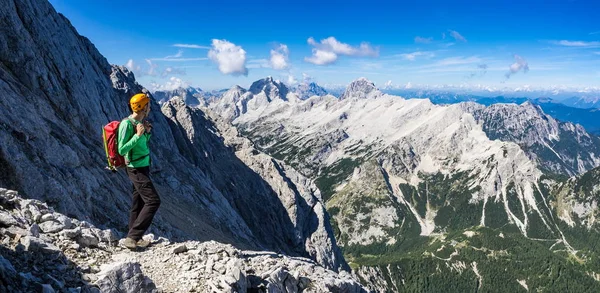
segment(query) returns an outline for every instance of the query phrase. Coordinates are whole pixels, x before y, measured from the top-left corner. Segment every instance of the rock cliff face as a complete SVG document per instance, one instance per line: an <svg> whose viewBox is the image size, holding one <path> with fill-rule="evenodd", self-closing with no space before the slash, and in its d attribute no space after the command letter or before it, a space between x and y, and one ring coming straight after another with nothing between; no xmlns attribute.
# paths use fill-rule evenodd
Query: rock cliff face
<svg viewBox="0 0 600 293"><path fill-rule="evenodd" d="M110 121L128 116L127 102L132 95L143 90L126 67L111 66L88 39L79 35L66 18L56 12L47 1L9 1L0 8L0 107L3 113L0 117L0 186L17 190L26 197L44 201L56 210L78 220L93 223L99 227L125 231L131 185L123 172L112 173L104 170L105 158L101 136L101 127ZM307 180L298 176L282 162L273 163L263 170L261 163L249 168L237 155L233 147L225 145L222 135L200 110L193 110L177 100L166 102L161 106L153 100L151 106L152 112L149 118L153 124L153 134L150 144L152 152L152 176L163 203L151 230L156 234L182 240L215 240L253 249L267 249L292 255L311 257L327 267L336 270L345 266L330 232L318 193ZM268 156L261 155L261 161L272 162Z"/></svg>
<svg viewBox="0 0 600 293"><path fill-rule="evenodd" d="M526 102L520 105L514 104L495 104L487 107L473 103L465 103L460 105L466 110L474 115L489 138L517 143L540 168L549 173L571 176L581 174L596 167L600 164L600 140L597 136L589 134L581 125L568 122L560 122L542 111L541 106Z"/></svg>
<svg viewBox="0 0 600 293"><path fill-rule="evenodd" d="M16 191L0 189L0 288L0 292L108 292L112 293L171 292L367 292L348 272L337 273L324 268L308 258L286 256L269 251L259 251L241 250L230 245L209 241L204 242L192 241L173 243L166 238L149 235L143 237L153 244L144 250L130 251L118 245L119 232L109 229L101 230L87 222L77 220L56 212L43 202L21 198Z"/></svg>

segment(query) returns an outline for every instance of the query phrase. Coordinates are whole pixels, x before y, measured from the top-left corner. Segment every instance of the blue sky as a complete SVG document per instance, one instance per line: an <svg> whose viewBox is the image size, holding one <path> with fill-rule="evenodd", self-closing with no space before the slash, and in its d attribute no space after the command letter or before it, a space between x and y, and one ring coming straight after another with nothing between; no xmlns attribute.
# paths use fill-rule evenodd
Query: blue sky
<svg viewBox="0 0 600 293"><path fill-rule="evenodd" d="M50 0L57 11L64 14L81 34L89 38L110 63L130 66L141 84L147 87L167 87L181 84L196 86L209 90L227 88L237 84L247 88L254 80L270 76L292 83L308 78L327 85L346 84L359 77L366 77L380 86L390 82L394 85L416 84L429 85L483 85L493 87L515 87L525 85L544 87L560 85L582 87L600 87L600 22L597 18L600 1L553 0L547 1L448 1L399 1L395 2L369 1L364 2L340 1L325 3L318 1L160 1Z"/></svg>

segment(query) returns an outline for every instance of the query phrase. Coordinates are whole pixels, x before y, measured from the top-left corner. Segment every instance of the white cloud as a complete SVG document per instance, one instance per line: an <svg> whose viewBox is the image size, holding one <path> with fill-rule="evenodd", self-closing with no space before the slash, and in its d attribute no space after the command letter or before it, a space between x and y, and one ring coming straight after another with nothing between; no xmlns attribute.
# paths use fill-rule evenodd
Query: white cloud
<svg viewBox="0 0 600 293"><path fill-rule="evenodd" d="M565 40L562 40L558 41L550 41L550 43L557 45L571 47L600 47L600 42L596 41L589 42L583 41L573 41Z"/></svg>
<svg viewBox="0 0 600 293"><path fill-rule="evenodd" d="M302 73L303 81L303 82L307 82L307 83L312 81L312 77L306 73Z"/></svg>
<svg viewBox="0 0 600 293"><path fill-rule="evenodd" d="M597 32L590 32L589 35L591 35L600 34L600 31L595 31Z"/></svg>
<svg viewBox="0 0 600 293"><path fill-rule="evenodd" d="M125 66L131 71L138 70L140 69L138 65L137 68L134 62L133 59L129 59Z"/></svg>
<svg viewBox="0 0 600 293"><path fill-rule="evenodd" d="M147 59L145 60L147 65L148 66L143 66L136 63L133 59L129 59L125 66L136 75L137 79L138 78L145 76L155 76L156 74L157 65L152 63L152 61Z"/></svg>
<svg viewBox="0 0 600 293"><path fill-rule="evenodd" d="M307 62L317 65L326 65L334 63L337 59L338 57L336 53L332 52L324 51L318 49L314 49L312 50L313 54L311 57L306 57L303 59Z"/></svg>
<svg viewBox="0 0 600 293"><path fill-rule="evenodd" d="M136 63L133 59L129 59L125 66L135 74L137 78L144 76L157 76L160 71L160 76L165 77L169 75L185 75L186 73L184 69L180 67L168 67L161 71L160 65L153 63L154 59L145 59L146 65L142 66Z"/></svg>
<svg viewBox="0 0 600 293"><path fill-rule="evenodd" d="M148 75L152 76L156 75L156 70L158 66L157 65L152 63L152 61L147 59L145 60L147 65L148 66L142 66L136 63L133 59L129 59L125 66L136 75L137 78L144 76L148 76Z"/></svg>
<svg viewBox="0 0 600 293"><path fill-rule="evenodd" d="M210 49L212 48L208 46L204 46L192 44L174 44L173 47L185 48L200 49Z"/></svg>
<svg viewBox="0 0 600 293"><path fill-rule="evenodd" d="M183 50L179 50L177 54L173 55L172 55L165 57L166 59L173 58L179 58L183 56Z"/></svg>
<svg viewBox="0 0 600 293"><path fill-rule="evenodd" d="M148 72L147 70L147 75L153 76L156 75L156 70L158 67L158 65L153 63L152 60L148 59L144 60L146 61L149 67Z"/></svg>
<svg viewBox="0 0 600 293"><path fill-rule="evenodd" d="M312 51L313 55L304 59L306 61L318 65L325 65L333 63L338 59L338 55L376 57L379 55L379 49L376 47L372 47L369 43L363 42L357 47L354 47L348 44L340 42L333 37L323 39L319 42L316 42L314 38L310 37L307 41L309 45L313 46Z"/></svg>
<svg viewBox="0 0 600 293"><path fill-rule="evenodd" d="M523 73L525 73L529 71L529 66L526 60L524 59L520 56L515 54L514 57L515 61L514 63L510 65L509 70L505 75L507 79L511 76L519 72L519 71L523 71Z"/></svg>
<svg viewBox="0 0 600 293"><path fill-rule="evenodd" d="M417 43L429 44L430 43L433 41L433 38L431 37L426 38L418 36L417 35L414 39L414 42Z"/></svg>
<svg viewBox="0 0 600 293"><path fill-rule="evenodd" d="M246 51L242 49L243 48L225 40L212 39L212 48L208 51L208 56L212 61L218 65L219 71L224 74L230 74L235 76L248 74L248 70L246 67Z"/></svg>
<svg viewBox="0 0 600 293"><path fill-rule="evenodd" d="M283 70L288 68L289 66L289 61L288 57L289 55L289 50L286 44L280 44L278 48L275 49L270 51L271 56L270 59L270 64L273 69L278 70Z"/></svg>
<svg viewBox="0 0 600 293"><path fill-rule="evenodd" d="M415 51L417 52L403 54L395 55L401 57L406 60L412 61L416 60L417 56L418 57L432 58L436 55L432 52L426 51Z"/></svg>
<svg viewBox="0 0 600 293"><path fill-rule="evenodd" d="M372 48L369 43L363 42L357 47L353 47L347 44L340 42L333 37L321 40L319 44L312 37L308 39L308 43L314 47L318 49L335 53L340 55L357 56L366 56L377 57L379 53L378 48Z"/></svg>
<svg viewBox="0 0 600 293"><path fill-rule="evenodd" d="M289 85L293 85L297 83L298 81L291 73L290 75L289 73L287 82Z"/></svg>
<svg viewBox="0 0 600 293"><path fill-rule="evenodd" d="M190 87L188 83L180 79L175 77L171 77L165 84L159 84L155 82L151 82L150 85L152 89L152 91L171 91L177 89L181 87L185 88Z"/></svg>
<svg viewBox="0 0 600 293"><path fill-rule="evenodd" d="M460 42L467 42L466 38L464 38L461 34L456 31L453 30L449 30L450 35L457 41Z"/></svg>
<svg viewBox="0 0 600 293"><path fill-rule="evenodd" d="M195 61L207 60L209 58L181 58L183 55L183 50L179 50L175 55L170 55L165 57L159 58L149 58L149 60L154 61L159 61L176 62Z"/></svg>
<svg viewBox="0 0 600 293"><path fill-rule="evenodd" d="M186 71L185 70L181 68L180 68L169 67L165 68L161 74L162 77L165 77L169 75L186 75Z"/></svg>
<svg viewBox="0 0 600 293"><path fill-rule="evenodd" d="M600 55L600 52L594 52L595 55Z"/></svg>

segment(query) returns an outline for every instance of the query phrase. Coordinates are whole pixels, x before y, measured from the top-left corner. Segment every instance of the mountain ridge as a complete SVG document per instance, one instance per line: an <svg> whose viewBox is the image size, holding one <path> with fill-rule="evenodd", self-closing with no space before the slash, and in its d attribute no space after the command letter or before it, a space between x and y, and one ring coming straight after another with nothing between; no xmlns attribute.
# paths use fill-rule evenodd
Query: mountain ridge
<svg viewBox="0 0 600 293"><path fill-rule="evenodd" d="M495 275L507 282L511 274L495 271L493 262L476 258L478 249L494 250L488 245L469 245L438 258L436 250L449 250L455 241L497 241L529 246L553 267L561 267L570 256L588 263L594 259L585 256L586 248L558 216L552 191L561 178L587 171L598 166L596 150L599 144L580 126L560 122L546 115L539 106L527 103L521 105L499 104L486 107L475 103L436 105L425 99L406 99L381 93L367 81L360 79L350 87L344 100L332 96L312 97L306 100L270 103L227 118L261 150L289 164L316 183L323 195L337 238L354 273L373 290L418 288L416 283L398 284L409 275L412 280L421 280L421 275L411 271L433 261L453 268L445 273L433 270L443 288L471 282L455 274L470 269L469 280L489 280ZM526 285L544 288L544 283L527 278L510 284L516 288ZM589 285L593 278L578 271L584 268L568 267L569 272ZM519 255L523 252L512 246L503 244L504 249ZM210 107L218 112L226 109L216 101ZM581 149L557 143L574 141ZM411 252L419 255L425 252L433 257L413 258ZM537 240L552 243L547 247L534 245ZM390 265L397 265L399 269L391 270ZM576 201L563 204L577 206ZM563 280L562 288L571 282ZM539 262L534 257L529 263ZM524 268L519 274L530 271Z"/></svg>

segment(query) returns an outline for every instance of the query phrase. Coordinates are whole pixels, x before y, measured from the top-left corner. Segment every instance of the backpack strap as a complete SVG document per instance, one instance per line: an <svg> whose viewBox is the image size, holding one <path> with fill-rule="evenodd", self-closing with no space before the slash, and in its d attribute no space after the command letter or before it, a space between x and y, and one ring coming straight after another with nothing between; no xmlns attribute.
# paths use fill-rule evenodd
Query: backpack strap
<svg viewBox="0 0 600 293"><path fill-rule="evenodd" d="M134 134L131 136L135 135L136 131L135 123L134 119L129 116L125 119L122 120L128 120L133 128L133 130ZM129 160L125 159L126 160L126 164L133 163L131 162L136 162L140 160L145 158L146 157L150 155L148 154L147 154L133 160L127 161ZM130 155L131 151L131 149L129 152Z"/></svg>

